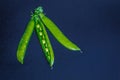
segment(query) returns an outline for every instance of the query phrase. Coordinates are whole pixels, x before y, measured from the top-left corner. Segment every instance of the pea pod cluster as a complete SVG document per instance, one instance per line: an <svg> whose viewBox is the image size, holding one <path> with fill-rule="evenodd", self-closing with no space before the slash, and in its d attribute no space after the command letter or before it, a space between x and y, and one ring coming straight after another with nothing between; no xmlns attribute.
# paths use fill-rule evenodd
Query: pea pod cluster
<svg viewBox="0 0 120 80"><path fill-rule="evenodd" d="M28 44L30 40L31 36L33 32L34 31L35 31L40 44L44 54L51 68L53 66L54 62L54 54L52 46L47 33L46 28L47 28L56 39L59 43L60 43L65 47L70 50L77 51L81 51L81 49L67 38L55 24L55 23L44 14L43 11L42 7L41 6L37 8L36 8L33 13L29 22L21 39L20 40L19 45L18 43L17 54L17 60L22 64L24 63L24 59L27 47L28 47Z"/></svg>

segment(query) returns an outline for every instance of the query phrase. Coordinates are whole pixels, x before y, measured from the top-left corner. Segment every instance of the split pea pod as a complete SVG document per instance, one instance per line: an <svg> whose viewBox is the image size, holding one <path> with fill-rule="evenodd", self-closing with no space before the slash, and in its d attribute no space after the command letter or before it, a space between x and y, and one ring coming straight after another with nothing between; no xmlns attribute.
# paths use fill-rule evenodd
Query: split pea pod
<svg viewBox="0 0 120 80"><path fill-rule="evenodd" d="M28 24L22 37L18 45L17 52L17 58L20 63L23 64L26 50L29 42L30 40L30 38L34 30L34 18L32 17Z"/></svg>
<svg viewBox="0 0 120 80"><path fill-rule="evenodd" d="M44 25L38 15L35 19L35 29L38 39L43 50L43 52L51 68L53 66L54 62L54 54L50 41L47 33Z"/></svg>

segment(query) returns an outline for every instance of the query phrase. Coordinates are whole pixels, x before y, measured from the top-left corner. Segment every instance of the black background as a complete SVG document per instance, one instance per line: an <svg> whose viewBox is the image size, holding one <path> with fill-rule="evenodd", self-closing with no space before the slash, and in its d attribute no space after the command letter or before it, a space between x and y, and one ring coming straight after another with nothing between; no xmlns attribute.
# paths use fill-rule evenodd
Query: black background
<svg viewBox="0 0 120 80"><path fill-rule="evenodd" d="M120 1L118 0L0 0L0 80L120 80ZM16 56L16 52L17 46L21 37L30 18L31 12L32 11L38 6L42 6L44 10L44 13L55 22L67 37L75 43L82 49L83 53L81 54L80 52L70 51L65 48L55 40L55 38L51 35L49 31L48 32L51 42L53 46L55 57L55 61L54 68L51 70L44 57L40 46L36 36L34 32L32 36L27 50L25 59L25 63L22 65L17 61Z"/></svg>

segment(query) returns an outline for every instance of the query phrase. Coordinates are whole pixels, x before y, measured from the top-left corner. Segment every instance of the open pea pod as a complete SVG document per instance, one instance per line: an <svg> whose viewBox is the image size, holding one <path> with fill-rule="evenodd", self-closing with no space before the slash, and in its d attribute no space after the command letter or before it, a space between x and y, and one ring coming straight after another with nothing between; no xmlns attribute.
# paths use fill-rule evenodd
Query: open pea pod
<svg viewBox="0 0 120 80"><path fill-rule="evenodd" d="M69 49L70 50L79 51L80 49L80 48L68 39L62 32L55 24L54 22L47 17L46 17L44 13L41 12L39 15L43 22L49 30L57 40L59 42L65 47Z"/></svg>
<svg viewBox="0 0 120 80"><path fill-rule="evenodd" d="M35 20L35 30L39 41L42 48L44 54L51 68L52 68L52 67L54 63L54 53L52 48L51 43L48 36L47 32L44 25L39 17L36 17ZM37 14L37 16L38 16L38 15Z"/></svg>
<svg viewBox="0 0 120 80"><path fill-rule="evenodd" d="M20 63L23 64L26 50L29 42L30 40L30 38L34 30L34 18L32 17L28 24L22 37L18 45L17 52L17 58Z"/></svg>

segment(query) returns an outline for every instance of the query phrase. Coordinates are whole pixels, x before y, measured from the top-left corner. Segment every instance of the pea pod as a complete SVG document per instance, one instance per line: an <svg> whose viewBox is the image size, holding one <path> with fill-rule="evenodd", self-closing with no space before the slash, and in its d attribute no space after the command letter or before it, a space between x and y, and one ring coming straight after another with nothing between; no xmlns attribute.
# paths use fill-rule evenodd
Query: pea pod
<svg viewBox="0 0 120 80"><path fill-rule="evenodd" d="M62 32L55 24L55 23L46 16L45 15L43 12L43 11L42 7L38 7L38 9L37 7L32 15L32 17L28 24L24 33L19 43L17 51L17 58L20 63L23 64L24 62L25 53L29 42L32 34L34 30L35 29L38 39L42 48L44 54L50 66L52 67L54 63L54 54L49 38L46 30L46 26L48 29L58 41L60 43L65 47L70 50L78 51L81 50L81 49L66 37Z"/></svg>
<svg viewBox="0 0 120 80"><path fill-rule="evenodd" d="M43 50L45 56L47 60L51 67L53 66L54 62L54 55L52 47L48 36L45 28L42 22L38 16L35 18L35 28L37 36L39 40L41 46Z"/></svg>
<svg viewBox="0 0 120 80"><path fill-rule="evenodd" d="M65 47L71 50L78 51L81 49L78 47L76 46L78 45L76 45L67 38L60 30L55 24L54 22L44 15L45 14L41 12L39 15L43 22L49 30L57 40L59 42Z"/></svg>
<svg viewBox="0 0 120 80"><path fill-rule="evenodd" d="M28 44L30 40L30 38L34 30L34 21L33 17L32 17L28 24L22 37L19 43L17 50L17 58L20 63L23 64L23 59L24 61L25 54Z"/></svg>

